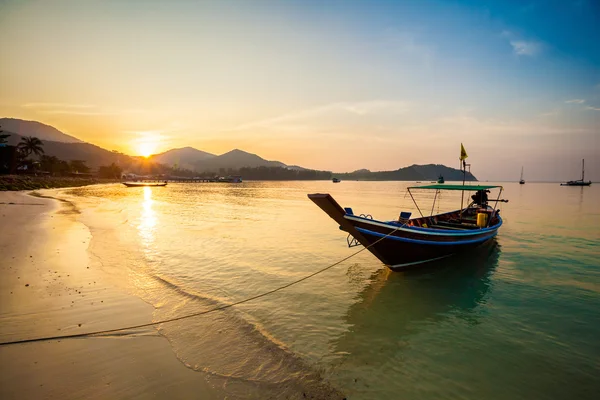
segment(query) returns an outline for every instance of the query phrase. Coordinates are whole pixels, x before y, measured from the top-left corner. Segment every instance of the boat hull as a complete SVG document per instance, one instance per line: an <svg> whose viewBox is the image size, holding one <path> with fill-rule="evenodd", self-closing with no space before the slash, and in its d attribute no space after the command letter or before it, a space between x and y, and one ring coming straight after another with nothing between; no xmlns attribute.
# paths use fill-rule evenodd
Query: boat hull
<svg viewBox="0 0 600 400"><path fill-rule="evenodd" d="M135 182L123 182L123 186L124 185L128 187L163 187L167 185L167 183L153 183Z"/></svg>
<svg viewBox="0 0 600 400"><path fill-rule="evenodd" d="M498 223L490 227L460 231L436 229L422 227L410 226L396 222L377 221L369 218L354 215L350 210L345 210L328 194L308 195L311 200L321 208L340 225L340 229L350 234L369 251L392 270L401 270L413 268L458 254L463 254L469 252L490 241L496 236L498 229L502 224L502 219L498 216Z"/></svg>
<svg viewBox="0 0 600 400"><path fill-rule="evenodd" d="M443 259L454 255L468 252L493 239L497 233L497 228L475 235L467 237L455 235L433 235L427 232L418 232L416 228L407 228L415 232L399 231L397 226L391 225L387 228L380 226L369 226L369 222L356 222L355 228L368 240L361 243L391 269L398 270L413 268L419 265Z"/></svg>
<svg viewBox="0 0 600 400"><path fill-rule="evenodd" d="M589 186L591 185L591 181L585 182L577 181L573 181L575 182L569 182L561 184L561 186Z"/></svg>

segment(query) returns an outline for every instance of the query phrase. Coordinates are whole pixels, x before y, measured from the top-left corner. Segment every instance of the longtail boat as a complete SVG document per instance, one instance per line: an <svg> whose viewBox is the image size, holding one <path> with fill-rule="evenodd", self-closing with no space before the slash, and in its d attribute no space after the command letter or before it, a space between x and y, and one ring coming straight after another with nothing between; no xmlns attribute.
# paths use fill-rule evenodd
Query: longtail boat
<svg viewBox="0 0 600 400"><path fill-rule="evenodd" d="M167 182L122 182L125 186L130 187L163 187L167 185Z"/></svg>
<svg viewBox="0 0 600 400"><path fill-rule="evenodd" d="M374 219L368 214L356 215L351 208L342 208L330 194L308 194L309 198L326 213L339 224L339 228L348 233L347 243L350 248L362 244L376 257L393 270L400 270L413 266L442 259L459 253L463 253L481 245L495 237L502 223L502 219L496 207L497 202L504 201L499 199L503 189L501 186L487 185L459 185L435 184L434 185L409 187L408 191L421 215L411 219L412 212L401 212L398 220L384 221ZM475 192L472 202L465 208L445 213L426 216L422 213L410 190L436 190L434 202L441 190L453 190ZM487 194L492 189L500 189L494 207L489 206Z"/></svg>
<svg viewBox="0 0 600 400"><path fill-rule="evenodd" d="M407 189L420 215L411 219L412 212L401 212L398 220L386 221L373 219L370 214L356 215L351 208L342 208L330 194L308 194L309 198L335 221L339 224L339 228L348 233L347 242L349 247L363 245L377 258L393 270L400 270L445 258L460 253L467 252L493 239L503 222L497 208L498 202L508 202L500 199L503 190L502 186L492 185L466 185L463 178L463 184L437 184L408 187ZM442 191L462 191L460 210L433 215L436 200ZM425 216L413 196L412 190L434 190L435 194L430 216ZM493 207L489 205L488 194L491 189L499 189L498 196ZM460 159L463 163L463 177L466 175L466 152L461 143L461 155ZM464 208L464 192L476 192L471 197L472 201Z"/></svg>

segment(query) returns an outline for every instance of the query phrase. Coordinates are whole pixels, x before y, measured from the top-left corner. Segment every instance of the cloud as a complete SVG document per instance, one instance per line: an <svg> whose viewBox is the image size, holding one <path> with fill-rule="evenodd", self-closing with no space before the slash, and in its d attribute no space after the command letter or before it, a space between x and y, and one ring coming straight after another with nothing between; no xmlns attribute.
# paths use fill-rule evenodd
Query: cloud
<svg viewBox="0 0 600 400"><path fill-rule="evenodd" d="M510 40L510 43L513 48L514 53L519 56L535 56L541 52L541 45L538 43L533 41L517 40Z"/></svg>
<svg viewBox="0 0 600 400"><path fill-rule="evenodd" d="M585 102L585 100L583 99L573 99L565 101L565 103L577 104L581 104Z"/></svg>
<svg viewBox="0 0 600 400"><path fill-rule="evenodd" d="M543 117L556 116L560 114L560 110L559 109L554 109L554 110L544 113L542 113L539 115Z"/></svg>
<svg viewBox="0 0 600 400"><path fill-rule="evenodd" d="M293 131L298 130L302 130L310 126L314 127L327 125L338 124L342 121L347 121L348 118L364 118L385 115L390 116L402 114L409 110L410 103L405 101L372 100L374 101L354 102L339 102L285 114L279 116L251 122L239 125L226 131L242 131L257 128L262 128Z"/></svg>
<svg viewBox="0 0 600 400"><path fill-rule="evenodd" d="M514 33L508 30L503 30L500 35L501 36L508 39L511 46L512 46L514 54L518 56L534 56L540 54L543 48L543 44L540 42L532 40L526 40L522 39Z"/></svg>
<svg viewBox="0 0 600 400"><path fill-rule="evenodd" d="M596 107L595 107L590 106L586 107L586 110L600 111L600 108Z"/></svg>
<svg viewBox="0 0 600 400"><path fill-rule="evenodd" d="M55 115L80 115L84 116L105 115L115 115L130 114L145 113L147 110L135 108L120 110L100 110L97 106L88 104L51 103L39 102L34 102L30 103L26 103L21 105L22 108L32 109L44 114Z"/></svg>
<svg viewBox="0 0 600 400"><path fill-rule="evenodd" d="M113 115L118 113L109 112L95 111L89 111L67 110L42 110L41 113L54 115L55 114L76 115Z"/></svg>
<svg viewBox="0 0 600 400"><path fill-rule="evenodd" d="M94 108L97 106L86 104L78 104L56 103L46 103L40 102L38 103L34 102L32 103L28 103L21 105L21 107L28 108L44 109L51 108L77 109L89 109Z"/></svg>

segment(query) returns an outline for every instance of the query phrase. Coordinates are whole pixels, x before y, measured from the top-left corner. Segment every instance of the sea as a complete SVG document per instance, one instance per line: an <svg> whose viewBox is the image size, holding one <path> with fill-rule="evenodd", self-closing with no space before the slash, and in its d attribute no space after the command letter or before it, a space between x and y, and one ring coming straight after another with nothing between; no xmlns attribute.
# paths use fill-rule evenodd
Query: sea
<svg viewBox="0 0 600 400"><path fill-rule="evenodd" d="M562 187L557 183L502 183L502 193L492 189L489 198L509 201L496 203L504 222L493 242L466 254L407 272L393 272L365 250L323 272L284 289L220 311L157 325L158 332L169 340L175 356L187 367L196 371L226 398L338 398L339 393L349 399L593 399L600 391L600 184L589 187ZM414 182L255 181L238 184L214 183L170 183L165 187L129 188L116 184L54 190L52 196L71 201L80 211L77 218L91 230L92 238L89 250L92 262L124 290L154 306L153 321L194 314L235 303L274 290L334 264L362 249L347 247L347 234L306 197L311 193L330 193L343 206L379 220L396 220L401 211L428 214L458 209L469 197L458 192L442 192L433 204L435 191L411 189L417 208L407 190Z"/></svg>

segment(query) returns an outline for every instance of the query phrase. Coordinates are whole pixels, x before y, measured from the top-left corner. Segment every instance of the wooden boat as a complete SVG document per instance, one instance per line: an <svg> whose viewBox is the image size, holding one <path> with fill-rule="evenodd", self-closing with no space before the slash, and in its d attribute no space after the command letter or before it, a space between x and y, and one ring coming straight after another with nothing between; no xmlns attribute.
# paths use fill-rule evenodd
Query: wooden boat
<svg viewBox="0 0 600 400"><path fill-rule="evenodd" d="M167 185L167 182L123 182L124 185L128 187L163 187Z"/></svg>
<svg viewBox="0 0 600 400"><path fill-rule="evenodd" d="M445 183L444 177L440 174L437 181L438 184L442 184Z"/></svg>
<svg viewBox="0 0 600 400"><path fill-rule="evenodd" d="M334 183L338 183L341 181L337 178L333 178L332 181Z"/></svg>
<svg viewBox="0 0 600 400"><path fill-rule="evenodd" d="M519 183L519 184L523 185L521 184L525 184L525 182L523 176L523 168L522 166L521 177Z"/></svg>
<svg viewBox="0 0 600 400"><path fill-rule="evenodd" d="M565 183L561 183L561 186L589 186L591 185L591 181L584 181L584 159L582 159L582 176L580 180L570 181L569 181Z"/></svg>
<svg viewBox="0 0 600 400"><path fill-rule="evenodd" d="M347 243L350 248L362 244L375 256L392 270L402 270L421 264L443 259L452 255L467 252L489 241L495 237L502 223L502 219L496 207L498 202L507 202L499 199L504 188L494 185L453 185L437 184L422 186L409 187L408 191L421 217L411 218L411 212L401 212L398 220L388 221L376 220L367 214L356 215L351 208L343 208L328 194L308 194L310 199L340 225L340 229L348 233ZM463 191L474 192L471 203L466 207L453 211L436 215L424 216L413 196L411 190L435 190L434 205L441 190ZM500 189L494 207L488 206L488 195L491 189Z"/></svg>

